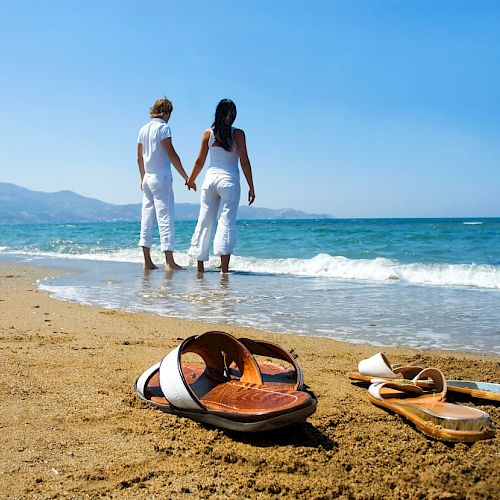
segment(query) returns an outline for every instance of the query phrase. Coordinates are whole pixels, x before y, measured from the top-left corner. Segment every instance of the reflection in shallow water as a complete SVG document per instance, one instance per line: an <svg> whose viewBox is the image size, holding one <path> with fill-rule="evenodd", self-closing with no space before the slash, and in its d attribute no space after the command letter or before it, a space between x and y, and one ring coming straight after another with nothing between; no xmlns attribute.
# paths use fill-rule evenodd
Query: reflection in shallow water
<svg viewBox="0 0 500 500"><path fill-rule="evenodd" d="M131 311L142 311L171 316L221 323L231 323L278 332L326 336L352 342L363 342L379 345L402 345L426 348L459 349L500 355L500 293L496 291L410 285L402 283L382 283L345 281L328 278L311 278L243 273L232 273L222 277L218 271L209 271L200 276L193 270L165 273L162 269L146 272L137 264L73 261L72 265L84 272L42 281L42 286L58 298ZM53 265L53 261L39 263L48 266Z"/></svg>
<svg viewBox="0 0 500 500"><path fill-rule="evenodd" d="M219 318L232 317L236 314L233 306L245 299L237 296L231 288L231 282L230 275L223 275L219 273L206 273L211 275L207 279L204 273L166 273L162 274L149 271L145 271L137 280L137 298L146 309L160 309L162 314L175 315L179 310L184 311L188 310L199 319L213 320L214 315ZM215 276L218 275L218 284Z"/></svg>

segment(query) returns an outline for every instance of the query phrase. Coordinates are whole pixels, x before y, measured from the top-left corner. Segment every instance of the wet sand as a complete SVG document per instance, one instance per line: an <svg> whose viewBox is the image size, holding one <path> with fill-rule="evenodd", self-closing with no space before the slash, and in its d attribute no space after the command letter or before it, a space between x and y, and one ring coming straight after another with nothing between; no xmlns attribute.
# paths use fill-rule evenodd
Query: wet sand
<svg viewBox="0 0 500 500"><path fill-rule="evenodd" d="M274 334L236 326L220 325L102 309L53 300L46 293L38 291L34 279L62 272L10 264L0 264L0 361L2 380L0 387L0 498L52 497L245 498L498 498L500 479L500 432L492 439L471 444L449 444L429 439L400 418L370 404L364 388L351 385L344 373L356 368L357 361L378 351L377 347L342 343L333 340ZM306 424L258 435L226 432L157 411L136 398L131 387L136 377L187 336L218 328L233 334L278 342L299 356L307 384L318 398L318 409ZM442 369L448 377L500 382L500 358L494 357L387 347L385 351L393 362L413 362ZM496 426L500 425L500 406L465 400L464 404L486 410Z"/></svg>

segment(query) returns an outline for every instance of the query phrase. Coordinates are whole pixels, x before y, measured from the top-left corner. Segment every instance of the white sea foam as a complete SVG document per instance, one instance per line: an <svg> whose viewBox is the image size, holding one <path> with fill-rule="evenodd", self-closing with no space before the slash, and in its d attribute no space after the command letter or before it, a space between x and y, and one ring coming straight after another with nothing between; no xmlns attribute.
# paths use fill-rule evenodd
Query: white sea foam
<svg viewBox="0 0 500 500"><path fill-rule="evenodd" d="M265 259L253 257L245 257L234 255L231 260L231 270L244 272L315 277L382 282L393 282L397 281L415 284L431 285L477 287L487 289L500 289L500 266L477 264L450 264L446 263L436 264L415 263L403 264L397 261L384 258L368 259L351 259L341 256L333 256L326 254L319 254L309 259L290 258L286 259ZM142 252L134 247L108 252L97 252L78 254L64 254L53 252L23 251L23 255L31 255L35 257L42 257L138 263L142 263ZM195 265L195 261L184 252L175 252L176 259L179 264L187 267ZM152 253L155 262L162 262L163 258L159 249L153 249ZM215 268L220 262L218 258L212 258L207 267Z"/></svg>
<svg viewBox="0 0 500 500"><path fill-rule="evenodd" d="M456 286L471 286L480 288L495 289L500 289L500 268L496 266L470 264L410 264L398 266L399 275L402 280L411 283Z"/></svg>
<svg viewBox="0 0 500 500"><path fill-rule="evenodd" d="M236 270L253 272L310 276L373 281L389 281L396 280L416 284L425 284L455 286L468 286L491 289L500 289L500 270L498 266L467 264L424 264L420 263L402 264L396 261L383 258L370 259L350 259L340 256L332 256L325 254L320 254L310 259L264 259L246 258L235 256L232 262L232 268Z"/></svg>
<svg viewBox="0 0 500 500"><path fill-rule="evenodd" d="M475 221L473 222L463 222L464 225L481 225L484 223L479 221Z"/></svg>
<svg viewBox="0 0 500 500"><path fill-rule="evenodd" d="M4 247L0 247L0 251L7 253L20 254L35 257L44 257L61 259L80 260L108 261L115 262L122 262L141 263L143 258L140 249L119 249L115 251L101 251L77 253L54 252L46 251L24 249L20 250ZM159 251L158 253L157 257L161 256Z"/></svg>

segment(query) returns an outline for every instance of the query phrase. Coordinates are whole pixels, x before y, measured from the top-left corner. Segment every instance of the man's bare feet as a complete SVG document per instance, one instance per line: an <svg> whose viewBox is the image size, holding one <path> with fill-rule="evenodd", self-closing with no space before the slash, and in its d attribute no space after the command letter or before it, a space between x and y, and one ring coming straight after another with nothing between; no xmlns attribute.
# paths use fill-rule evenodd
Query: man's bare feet
<svg viewBox="0 0 500 500"><path fill-rule="evenodd" d="M204 262L199 260L197 262L197 269L198 273L204 273Z"/></svg>
<svg viewBox="0 0 500 500"><path fill-rule="evenodd" d="M143 248L144 262L144 269L152 270L158 268L152 261L150 253L150 248L146 247L141 247Z"/></svg>

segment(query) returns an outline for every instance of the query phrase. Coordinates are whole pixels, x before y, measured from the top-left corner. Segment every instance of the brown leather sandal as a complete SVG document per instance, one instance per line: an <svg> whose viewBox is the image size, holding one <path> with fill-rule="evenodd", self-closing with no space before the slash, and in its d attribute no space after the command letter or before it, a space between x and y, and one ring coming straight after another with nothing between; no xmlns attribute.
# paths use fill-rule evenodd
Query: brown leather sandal
<svg viewBox="0 0 500 500"><path fill-rule="evenodd" d="M289 352L277 344L265 341L255 340L244 338L238 338L239 341L244 344L254 357L258 356L260 357L271 358L280 361L284 361L288 366L266 359L256 358L260 370L262 375L263 384L267 387L272 387L277 390L302 390L304 386L304 377L302 369L293 355ZM226 355L226 364L230 376L237 379L241 376L235 363Z"/></svg>
<svg viewBox="0 0 500 500"><path fill-rule="evenodd" d="M303 421L315 411L317 402L309 393L303 391L285 390L281 391L263 384L262 376L259 367L252 354L244 344L227 333L221 332L209 332L188 338L172 351L159 363L148 369L136 381L134 385L137 395L143 400L163 411L227 429L240 431L253 432L268 430ZM226 364L226 358L233 359L241 376L237 380L229 376ZM195 364L187 362L182 358L190 353L195 354L202 358L204 364Z"/></svg>
<svg viewBox="0 0 500 500"><path fill-rule="evenodd" d="M447 386L444 376L440 370L433 368L423 369L412 381L404 381L377 379L372 380L368 393L369 400L376 405L399 414L410 421L425 434L437 439L454 442L472 442L493 437L494 429L488 414L480 410L459 405L445 402ZM428 379L432 379L434 391L422 388L419 383L420 379Z"/></svg>

